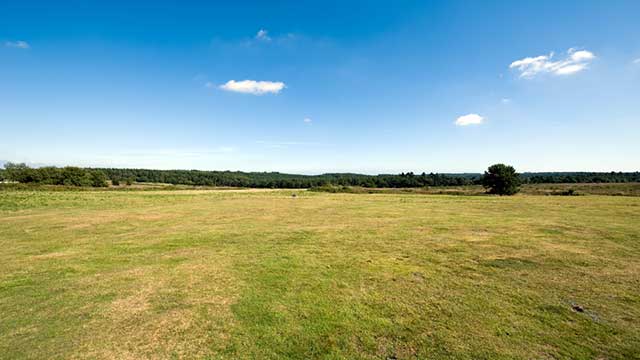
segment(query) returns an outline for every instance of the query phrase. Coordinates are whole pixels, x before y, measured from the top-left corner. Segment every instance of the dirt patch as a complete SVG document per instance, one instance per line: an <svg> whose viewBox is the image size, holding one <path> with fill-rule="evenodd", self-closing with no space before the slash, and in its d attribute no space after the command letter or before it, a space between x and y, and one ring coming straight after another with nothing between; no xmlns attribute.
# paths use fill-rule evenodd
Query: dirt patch
<svg viewBox="0 0 640 360"><path fill-rule="evenodd" d="M32 259L37 260L56 259L60 258L71 257L78 254L78 252L76 251L72 251L68 250L66 251L52 252L43 254L35 255L31 257Z"/></svg>

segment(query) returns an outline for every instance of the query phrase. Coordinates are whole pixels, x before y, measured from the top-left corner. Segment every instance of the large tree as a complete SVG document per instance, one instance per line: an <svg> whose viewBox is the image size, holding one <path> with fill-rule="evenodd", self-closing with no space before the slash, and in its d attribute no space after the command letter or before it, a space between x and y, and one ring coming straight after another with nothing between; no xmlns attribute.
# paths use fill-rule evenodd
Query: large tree
<svg viewBox="0 0 640 360"><path fill-rule="evenodd" d="M519 191L520 182L520 178L514 167L503 164L494 164L487 169L482 177L481 182L484 187L487 188L489 193L501 195L513 195Z"/></svg>

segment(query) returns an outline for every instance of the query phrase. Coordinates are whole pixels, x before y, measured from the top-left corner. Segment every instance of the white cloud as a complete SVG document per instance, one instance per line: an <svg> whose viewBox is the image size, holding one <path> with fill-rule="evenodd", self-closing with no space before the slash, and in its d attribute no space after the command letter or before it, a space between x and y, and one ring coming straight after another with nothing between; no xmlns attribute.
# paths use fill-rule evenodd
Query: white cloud
<svg viewBox="0 0 640 360"><path fill-rule="evenodd" d="M260 29L255 36L255 39L263 41L267 41L267 42L272 40L270 36L269 38L268 32L267 30L261 29Z"/></svg>
<svg viewBox="0 0 640 360"><path fill-rule="evenodd" d="M30 46L27 42L23 41L17 41L11 42L13 41L9 41L5 42L5 44L6 47L16 48L25 49L29 49L30 47Z"/></svg>
<svg viewBox="0 0 640 360"><path fill-rule="evenodd" d="M581 71L587 68L587 64L576 64L568 65L561 67L558 68L554 73L558 75L567 75L576 73Z"/></svg>
<svg viewBox="0 0 640 360"><path fill-rule="evenodd" d="M570 48L567 52L567 58L553 62L554 53L553 52L548 55L543 55L535 57L528 57L515 61L510 64L509 68L519 70L521 78L532 78L541 73L550 73L556 75L570 75L587 69L590 62L595 59L595 55L591 52L586 50L577 50Z"/></svg>
<svg viewBox="0 0 640 360"><path fill-rule="evenodd" d="M272 93L276 94L286 87L283 82L260 81L250 80L245 80L239 81L231 80L226 83L220 86L221 89L228 91L258 95L262 95L268 93Z"/></svg>
<svg viewBox="0 0 640 360"><path fill-rule="evenodd" d="M568 53L570 54L570 57L572 61L576 62L589 61L595 58L595 56L592 52L585 50L574 51L576 50L574 49L569 49Z"/></svg>
<svg viewBox="0 0 640 360"><path fill-rule="evenodd" d="M312 123L312 119L308 117L304 118L303 121L305 123L310 124Z"/></svg>
<svg viewBox="0 0 640 360"><path fill-rule="evenodd" d="M638 58L634 60L631 62L635 64L640 64L640 58Z"/></svg>
<svg viewBox="0 0 640 360"><path fill-rule="evenodd" d="M510 104L512 100L508 98L502 98L501 101L501 103L507 105L505 104Z"/></svg>
<svg viewBox="0 0 640 360"><path fill-rule="evenodd" d="M462 116L458 117L456 121L455 120L455 125L459 126L478 125L483 123L485 119L485 118L477 114L469 114Z"/></svg>

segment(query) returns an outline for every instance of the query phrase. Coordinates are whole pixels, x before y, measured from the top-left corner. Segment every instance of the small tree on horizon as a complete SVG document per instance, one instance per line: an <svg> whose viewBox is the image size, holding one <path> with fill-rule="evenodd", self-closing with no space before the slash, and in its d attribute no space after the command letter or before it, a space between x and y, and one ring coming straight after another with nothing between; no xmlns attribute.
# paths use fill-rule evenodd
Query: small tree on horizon
<svg viewBox="0 0 640 360"><path fill-rule="evenodd" d="M482 177L481 182L483 186L487 189L489 194L508 195L514 195L519 191L520 181L519 175L516 171L514 167L503 164L494 164L489 167Z"/></svg>

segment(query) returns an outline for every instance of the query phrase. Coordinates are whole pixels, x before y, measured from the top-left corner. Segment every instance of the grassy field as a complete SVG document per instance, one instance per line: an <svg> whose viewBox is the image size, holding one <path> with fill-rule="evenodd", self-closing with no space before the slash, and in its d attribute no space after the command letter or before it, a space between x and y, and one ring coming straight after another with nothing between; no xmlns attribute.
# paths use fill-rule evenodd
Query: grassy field
<svg viewBox="0 0 640 360"><path fill-rule="evenodd" d="M599 183L549 184L525 184L520 187L520 194L531 195L577 196L584 195L600 195L623 196L640 196L640 183ZM467 185L463 186L449 186L414 188L370 188L346 186L332 186L313 188L310 191L328 192L332 193L379 194L413 194L432 195L436 194L445 195L486 195L486 189L479 185Z"/></svg>
<svg viewBox="0 0 640 360"><path fill-rule="evenodd" d="M367 359L640 359L640 198L619 196L548 196L520 195L513 197L394 194L336 194L300 191L294 199L291 191L0 191L0 359L154 359L177 358L280 359L284 358Z"/></svg>

